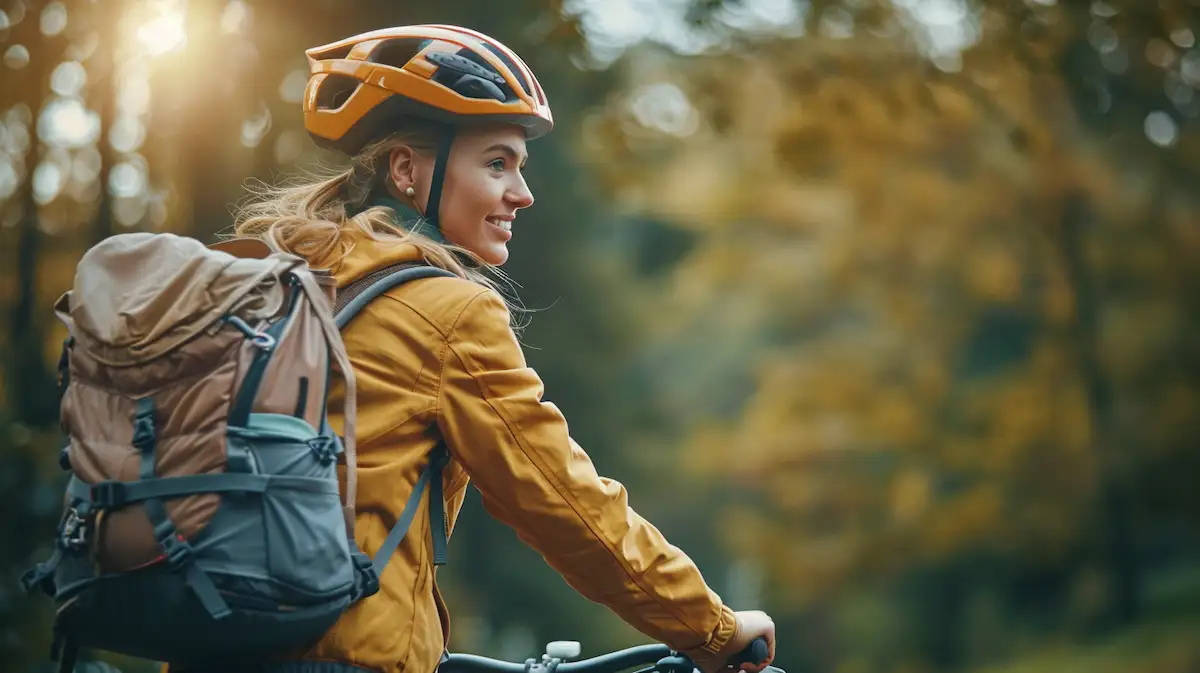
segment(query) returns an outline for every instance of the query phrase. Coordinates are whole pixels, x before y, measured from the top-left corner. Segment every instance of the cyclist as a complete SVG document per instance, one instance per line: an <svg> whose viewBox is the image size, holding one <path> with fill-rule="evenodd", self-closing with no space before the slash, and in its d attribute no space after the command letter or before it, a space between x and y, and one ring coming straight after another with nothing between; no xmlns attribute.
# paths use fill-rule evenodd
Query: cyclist
<svg viewBox="0 0 1200 673"><path fill-rule="evenodd" d="M542 398L542 383L526 362L510 324L512 311L485 272L505 263L517 213L535 202L522 174L528 141L550 132L554 123L546 96L530 68L508 47L481 33L449 25L419 25L378 30L307 50L311 73L303 103L306 128L316 143L351 157L351 167L327 179L263 190L239 213L234 236L267 241L271 248L300 255L314 268L329 269L340 288L379 269L403 262L424 262L457 275L407 283L374 300L343 333L358 382L359 501L354 534L366 554L376 553L440 440L452 458L442 475L448 526L452 528L469 479L477 487L490 514L511 527L581 594L604 605L641 632L687 654L705 671L714 672L758 636L765 637L774 655L774 624L762 611L734 612L708 587L694 563L629 506L623 486L597 474L588 456L571 438L563 414ZM272 671L434 671L449 639L449 617L434 582L433 529L426 500L381 580L381 591L351 608L318 644ZM331 422L341 425L336 391ZM759 672L768 661L745 666Z"/></svg>

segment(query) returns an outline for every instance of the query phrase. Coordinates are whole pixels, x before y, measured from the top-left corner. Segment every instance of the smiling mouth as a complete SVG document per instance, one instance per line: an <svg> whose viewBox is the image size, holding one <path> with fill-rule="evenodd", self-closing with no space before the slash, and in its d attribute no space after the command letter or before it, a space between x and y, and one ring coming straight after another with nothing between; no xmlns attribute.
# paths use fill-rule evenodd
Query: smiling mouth
<svg viewBox="0 0 1200 673"><path fill-rule="evenodd" d="M490 224L503 230L511 232L512 230L512 220L504 220L496 218L487 218L486 221Z"/></svg>

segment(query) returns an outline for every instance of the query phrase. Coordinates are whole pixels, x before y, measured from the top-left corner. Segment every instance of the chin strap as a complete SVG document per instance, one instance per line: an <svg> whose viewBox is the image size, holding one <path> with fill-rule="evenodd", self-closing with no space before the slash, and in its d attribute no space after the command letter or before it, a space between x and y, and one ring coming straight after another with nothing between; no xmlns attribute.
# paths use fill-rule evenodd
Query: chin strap
<svg viewBox="0 0 1200 673"><path fill-rule="evenodd" d="M450 129L442 139L440 143L431 182L428 204L424 218L440 232L440 225L438 221L442 191L448 160L455 135L454 129Z"/></svg>
<svg viewBox="0 0 1200 673"><path fill-rule="evenodd" d="M450 153L455 137L455 131L452 126L440 140L431 181L427 212L423 215L415 209L397 201L395 205L387 204L396 210L397 218L404 222L409 219L396 206L402 206L415 215L434 231L422 232L436 240L444 241L438 220L446 171ZM357 185L360 181L352 180L342 185L342 197L347 200L346 211L347 217L353 217L370 207L373 203L370 190L358 194L352 184Z"/></svg>

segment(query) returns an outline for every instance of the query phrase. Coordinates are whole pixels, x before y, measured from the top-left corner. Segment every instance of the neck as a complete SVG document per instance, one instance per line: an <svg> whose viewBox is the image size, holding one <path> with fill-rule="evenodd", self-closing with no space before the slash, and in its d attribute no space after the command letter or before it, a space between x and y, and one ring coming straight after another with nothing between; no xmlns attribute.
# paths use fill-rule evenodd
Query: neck
<svg viewBox="0 0 1200 673"><path fill-rule="evenodd" d="M409 231L423 235L441 244L447 243L440 230L435 224L430 222L415 208L385 191L379 190L371 194L361 208L357 212L373 207L384 207L389 209L393 212L392 219L395 224Z"/></svg>

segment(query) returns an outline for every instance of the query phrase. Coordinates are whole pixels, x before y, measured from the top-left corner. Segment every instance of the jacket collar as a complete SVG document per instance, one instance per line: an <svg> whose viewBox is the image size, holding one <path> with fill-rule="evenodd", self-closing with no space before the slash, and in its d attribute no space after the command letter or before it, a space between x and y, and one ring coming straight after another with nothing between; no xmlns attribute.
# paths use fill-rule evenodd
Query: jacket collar
<svg viewBox="0 0 1200 673"><path fill-rule="evenodd" d="M392 210L392 220L396 225L409 231L423 235L441 244L447 243L438 227L427 220L415 209L393 197L384 190L377 190L371 194L362 206L347 213L352 216L371 207L383 207Z"/></svg>

